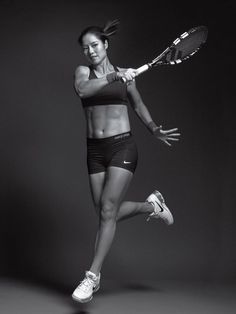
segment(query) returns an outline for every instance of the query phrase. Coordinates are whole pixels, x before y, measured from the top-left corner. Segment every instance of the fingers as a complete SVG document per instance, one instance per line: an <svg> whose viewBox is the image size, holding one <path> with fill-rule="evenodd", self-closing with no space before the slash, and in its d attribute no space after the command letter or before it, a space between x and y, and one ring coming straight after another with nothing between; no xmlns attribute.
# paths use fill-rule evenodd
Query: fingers
<svg viewBox="0 0 236 314"><path fill-rule="evenodd" d="M171 133L174 131L170 130L161 130L161 133L167 136L175 137L179 137L181 134L182 133Z"/></svg>
<svg viewBox="0 0 236 314"><path fill-rule="evenodd" d="M165 134L165 136L169 138L170 137L178 138L180 135L181 134L175 134L177 135L173 134Z"/></svg>
<svg viewBox="0 0 236 314"><path fill-rule="evenodd" d="M176 138L168 137L167 140L178 141L179 141L179 138Z"/></svg>
<svg viewBox="0 0 236 314"><path fill-rule="evenodd" d="M131 68L129 68L125 73L125 75L131 78L132 79L134 79L136 75L136 70Z"/></svg>
<svg viewBox="0 0 236 314"><path fill-rule="evenodd" d="M160 132L164 135L162 136L173 137L178 137L182 134L178 133L167 133L166 131L162 131Z"/></svg>
<svg viewBox="0 0 236 314"><path fill-rule="evenodd" d="M169 146L171 146L171 145L167 140L163 140L165 141L163 142Z"/></svg>
<svg viewBox="0 0 236 314"><path fill-rule="evenodd" d="M126 71L122 72L122 82L126 83L134 81L136 74L136 70L131 68L127 69Z"/></svg>
<svg viewBox="0 0 236 314"><path fill-rule="evenodd" d="M176 142L180 140L180 139L176 137L180 135L180 133L177 133L167 134L167 132L165 131L160 132L163 134L160 139L166 144L166 145L171 146L173 145L168 141L172 141Z"/></svg>
<svg viewBox="0 0 236 314"><path fill-rule="evenodd" d="M179 129L177 128L172 128L174 129L164 130L162 131L165 132L167 134L175 132ZM180 133L176 133L174 134L179 134L180 136Z"/></svg>

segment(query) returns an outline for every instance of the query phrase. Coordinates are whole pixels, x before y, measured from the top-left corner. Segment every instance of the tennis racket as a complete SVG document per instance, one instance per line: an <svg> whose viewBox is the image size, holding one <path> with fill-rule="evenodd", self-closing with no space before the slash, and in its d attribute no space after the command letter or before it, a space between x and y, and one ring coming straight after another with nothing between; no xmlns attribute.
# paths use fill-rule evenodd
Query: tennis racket
<svg viewBox="0 0 236 314"><path fill-rule="evenodd" d="M150 62L145 64L140 67L136 69L136 76L137 76L146 71L156 66L161 65L173 65L178 64L194 55L202 46L207 40L208 30L206 26L199 26L190 29L189 31L185 32L175 39L170 46L166 48L163 52ZM123 81L125 83L125 77Z"/></svg>

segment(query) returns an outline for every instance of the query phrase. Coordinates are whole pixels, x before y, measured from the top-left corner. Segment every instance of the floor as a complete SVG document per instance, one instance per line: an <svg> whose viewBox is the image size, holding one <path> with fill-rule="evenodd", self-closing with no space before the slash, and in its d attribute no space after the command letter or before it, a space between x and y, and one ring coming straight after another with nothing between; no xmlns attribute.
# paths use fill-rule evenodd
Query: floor
<svg viewBox="0 0 236 314"><path fill-rule="evenodd" d="M61 290L50 287L28 282L24 282L20 280L4 278L0 280L0 313L5 314L96 314L136 314L140 313L145 314L213 314L236 314L236 284L210 283L183 281L185 282L175 281L146 282L138 283L133 282L127 283L115 283L110 281L104 280L101 288L95 295L92 301L86 304L81 304L72 300L70 296L70 291Z"/></svg>

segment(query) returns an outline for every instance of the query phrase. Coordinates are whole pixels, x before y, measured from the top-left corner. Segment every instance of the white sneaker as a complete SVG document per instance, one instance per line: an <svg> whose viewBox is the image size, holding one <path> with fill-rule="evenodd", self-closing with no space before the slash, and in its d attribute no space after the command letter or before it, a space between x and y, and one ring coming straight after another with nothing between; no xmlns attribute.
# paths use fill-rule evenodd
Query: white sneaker
<svg viewBox="0 0 236 314"><path fill-rule="evenodd" d="M152 204L154 208L154 211L151 213L147 219L148 222L151 218L160 218L164 220L166 224L170 225L173 224L174 220L172 215L170 211L166 205L164 199L162 195L159 191L155 190L146 200L148 202Z"/></svg>
<svg viewBox="0 0 236 314"><path fill-rule="evenodd" d="M100 272L98 276L97 276L93 273L90 271L86 271L85 273L85 277L84 279L74 291L72 295L72 298L76 301L83 303L90 301L93 297L93 292L97 292L100 287L100 280L101 274L100 276Z"/></svg>

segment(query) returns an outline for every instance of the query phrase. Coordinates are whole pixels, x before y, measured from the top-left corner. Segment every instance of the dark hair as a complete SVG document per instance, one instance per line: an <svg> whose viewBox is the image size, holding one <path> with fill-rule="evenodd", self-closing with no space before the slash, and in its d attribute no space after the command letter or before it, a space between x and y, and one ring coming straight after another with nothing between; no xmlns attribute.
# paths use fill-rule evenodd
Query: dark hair
<svg viewBox="0 0 236 314"><path fill-rule="evenodd" d="M104 27L96 26L90 26L83 30L80 35L78 39L79 44L82 45L82 41L84 36L88 33L90 33L96 35L104 44L107 39L109 42L109 37L113 35L117 32L118 28L119 21L116 19L117 20L109 21L107 22Z"/></svg>

